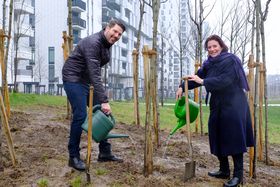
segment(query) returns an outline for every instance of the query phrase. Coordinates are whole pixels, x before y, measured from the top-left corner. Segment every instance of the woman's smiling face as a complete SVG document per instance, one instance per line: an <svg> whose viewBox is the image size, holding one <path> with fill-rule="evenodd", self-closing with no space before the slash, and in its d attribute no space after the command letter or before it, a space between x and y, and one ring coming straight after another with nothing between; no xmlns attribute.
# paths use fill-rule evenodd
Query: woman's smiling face
<svg viewBox="0 0 280 187"><path fill-rule="evenodd" d="M217 56L222 52L222 48L218 42L219 41L213 40L209 40L207 44L207 47L208 55L212 57L216 57Z"/></svg>

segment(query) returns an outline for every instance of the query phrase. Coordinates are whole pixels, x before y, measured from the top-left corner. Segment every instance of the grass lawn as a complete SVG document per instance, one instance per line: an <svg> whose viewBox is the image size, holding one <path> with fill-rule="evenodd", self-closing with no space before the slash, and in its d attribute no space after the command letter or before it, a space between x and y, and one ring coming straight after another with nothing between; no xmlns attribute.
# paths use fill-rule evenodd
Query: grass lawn
<svg viewBox="0 0 280 187"><path fill-rule="evenodd" d="M41 95L29 94L14 93L10 95L11 107L13 108L25 106L40 105L62 106L66 106L66 97L60 96ZM113 101L115 102L110 102L115 119L119 122L127 124L134 124L134 114L133 103L132 101L124 102L119 102ZM268 107L268 117L269 135L269 139L270 143L276 143L280 144L280 127L279 123L280 117L280 107L274 107ZM169 106L162 106L164 107L159 106L160 116L160 128L170 130L176 125L177 121L173 111L174 106L167 105ZM207 106L203 106L203 114L204 131L207 132L207 122L209 114L209 109ZM145 104L140 102L140 115L141 125L143 125L145 120ZM280 101L273 100L271 103L276 104L280 104ZM191 127L194 129L194 122ZM172 101L167 102L172 104Z"/></svg>

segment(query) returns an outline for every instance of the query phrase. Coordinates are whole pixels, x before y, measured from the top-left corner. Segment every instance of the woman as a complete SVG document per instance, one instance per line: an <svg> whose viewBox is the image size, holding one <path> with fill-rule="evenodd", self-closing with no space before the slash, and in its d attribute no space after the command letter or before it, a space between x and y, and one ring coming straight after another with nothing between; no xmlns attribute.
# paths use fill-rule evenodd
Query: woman
<svg viewBox="0 0 280 187"><path fill-rule="evenodd" d="M243 153L246 152L246 148L254 145L253 134L248 103L245 93L249 89L244 70L238 57L228 52L228 48L220 37L216 35L209 36L205 43L205 48L208 52L208 57L196 74L188 76L188 82L189 90L204 85L207 91L206 104L208 99L208 93L211 93L210 104L210 114L208 124L208 128L210 148L211 153L218 157L220 164L219 171L209 172L208 175L217 178L230 179L230 172L228 156L232 156L234 164L234 168L233 177L223 185L226 186L236 186L243 183ZM184 82L177 91L176 96L177 99L181 97L184 90Z"/></svg>

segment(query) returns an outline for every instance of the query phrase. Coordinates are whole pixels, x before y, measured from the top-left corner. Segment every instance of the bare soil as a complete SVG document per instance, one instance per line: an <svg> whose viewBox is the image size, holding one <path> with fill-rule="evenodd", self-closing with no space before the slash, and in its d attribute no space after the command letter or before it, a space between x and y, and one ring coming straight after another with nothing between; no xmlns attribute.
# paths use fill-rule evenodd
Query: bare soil
<svg viewBox="0 0 280 187"><path fill-rule="evenodd" d="M186 133L182 130L173 135L167 144L166 140L169 131L160 131L162 145L154 150L153 163L153 174L148 177L144 177L143 173L144 147L144 128L133 125L122 124L118 124L114 130L117 133L124 133L129 135L130 139L117 139L109 140L112 144L114 154L124 159L124 163L115 163L111 162L101 163L97 162L98 148L98 144L94 143L93 148L90 172L92 184L86 185L86 174L68 167L68 156L67 145L69 134L70 121L65 119L65 113L66 109L61 107L38 106L36 107L26 107L18 108L12 112L12 116L10 120L10 125L18 164L13 168L4 135L2 135L3 142L1 149L1 154L2 164L0 168L0 187L21 186L43 186L42 179L46 180L49 186L73 186L75 182L82 186L151 186L155 187L172 186L199 186L204 187L213 186L223 186L224 180L211 178L207 174L208 171L217 169L218 163L216 157L210 154L207 135L203 136L196 134L192 135L192 140L194 151L194 158L196 162L196 176L184 183L183 179L185 168L185 163L189 161ZM249 173L248 154L245 154L244 173L244 182L245 186L280 186L280 145L270 145L269 154L271 161L270 166L265 165L262 161L258 161L256 170L257 172L256 179L249 178ZM86 158L87 142L87 135L83 132L81 144L81 152L82 158ZM166 156L163 155L166 149Z"/></svg>

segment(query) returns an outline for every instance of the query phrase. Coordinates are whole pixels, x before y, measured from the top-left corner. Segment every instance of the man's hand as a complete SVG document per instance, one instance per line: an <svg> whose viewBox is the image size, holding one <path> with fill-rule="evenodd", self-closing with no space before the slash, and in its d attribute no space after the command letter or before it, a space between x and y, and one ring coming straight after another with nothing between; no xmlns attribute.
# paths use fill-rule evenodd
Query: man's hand
<svg viewBox="0 0 280 187"><path fill-rule="evenodd" d="M101 105L101 109L105 114L109 115L112 111L111 112L111 108L109 104L110 103L102 103Z"/></svg>
<svg viewBox="0 0 280 187"><path fill-rule="evenodd" d="M176 94L176 100L177 100L181 98L183 93L183 89L181 87L177 89Z"/></svg>

